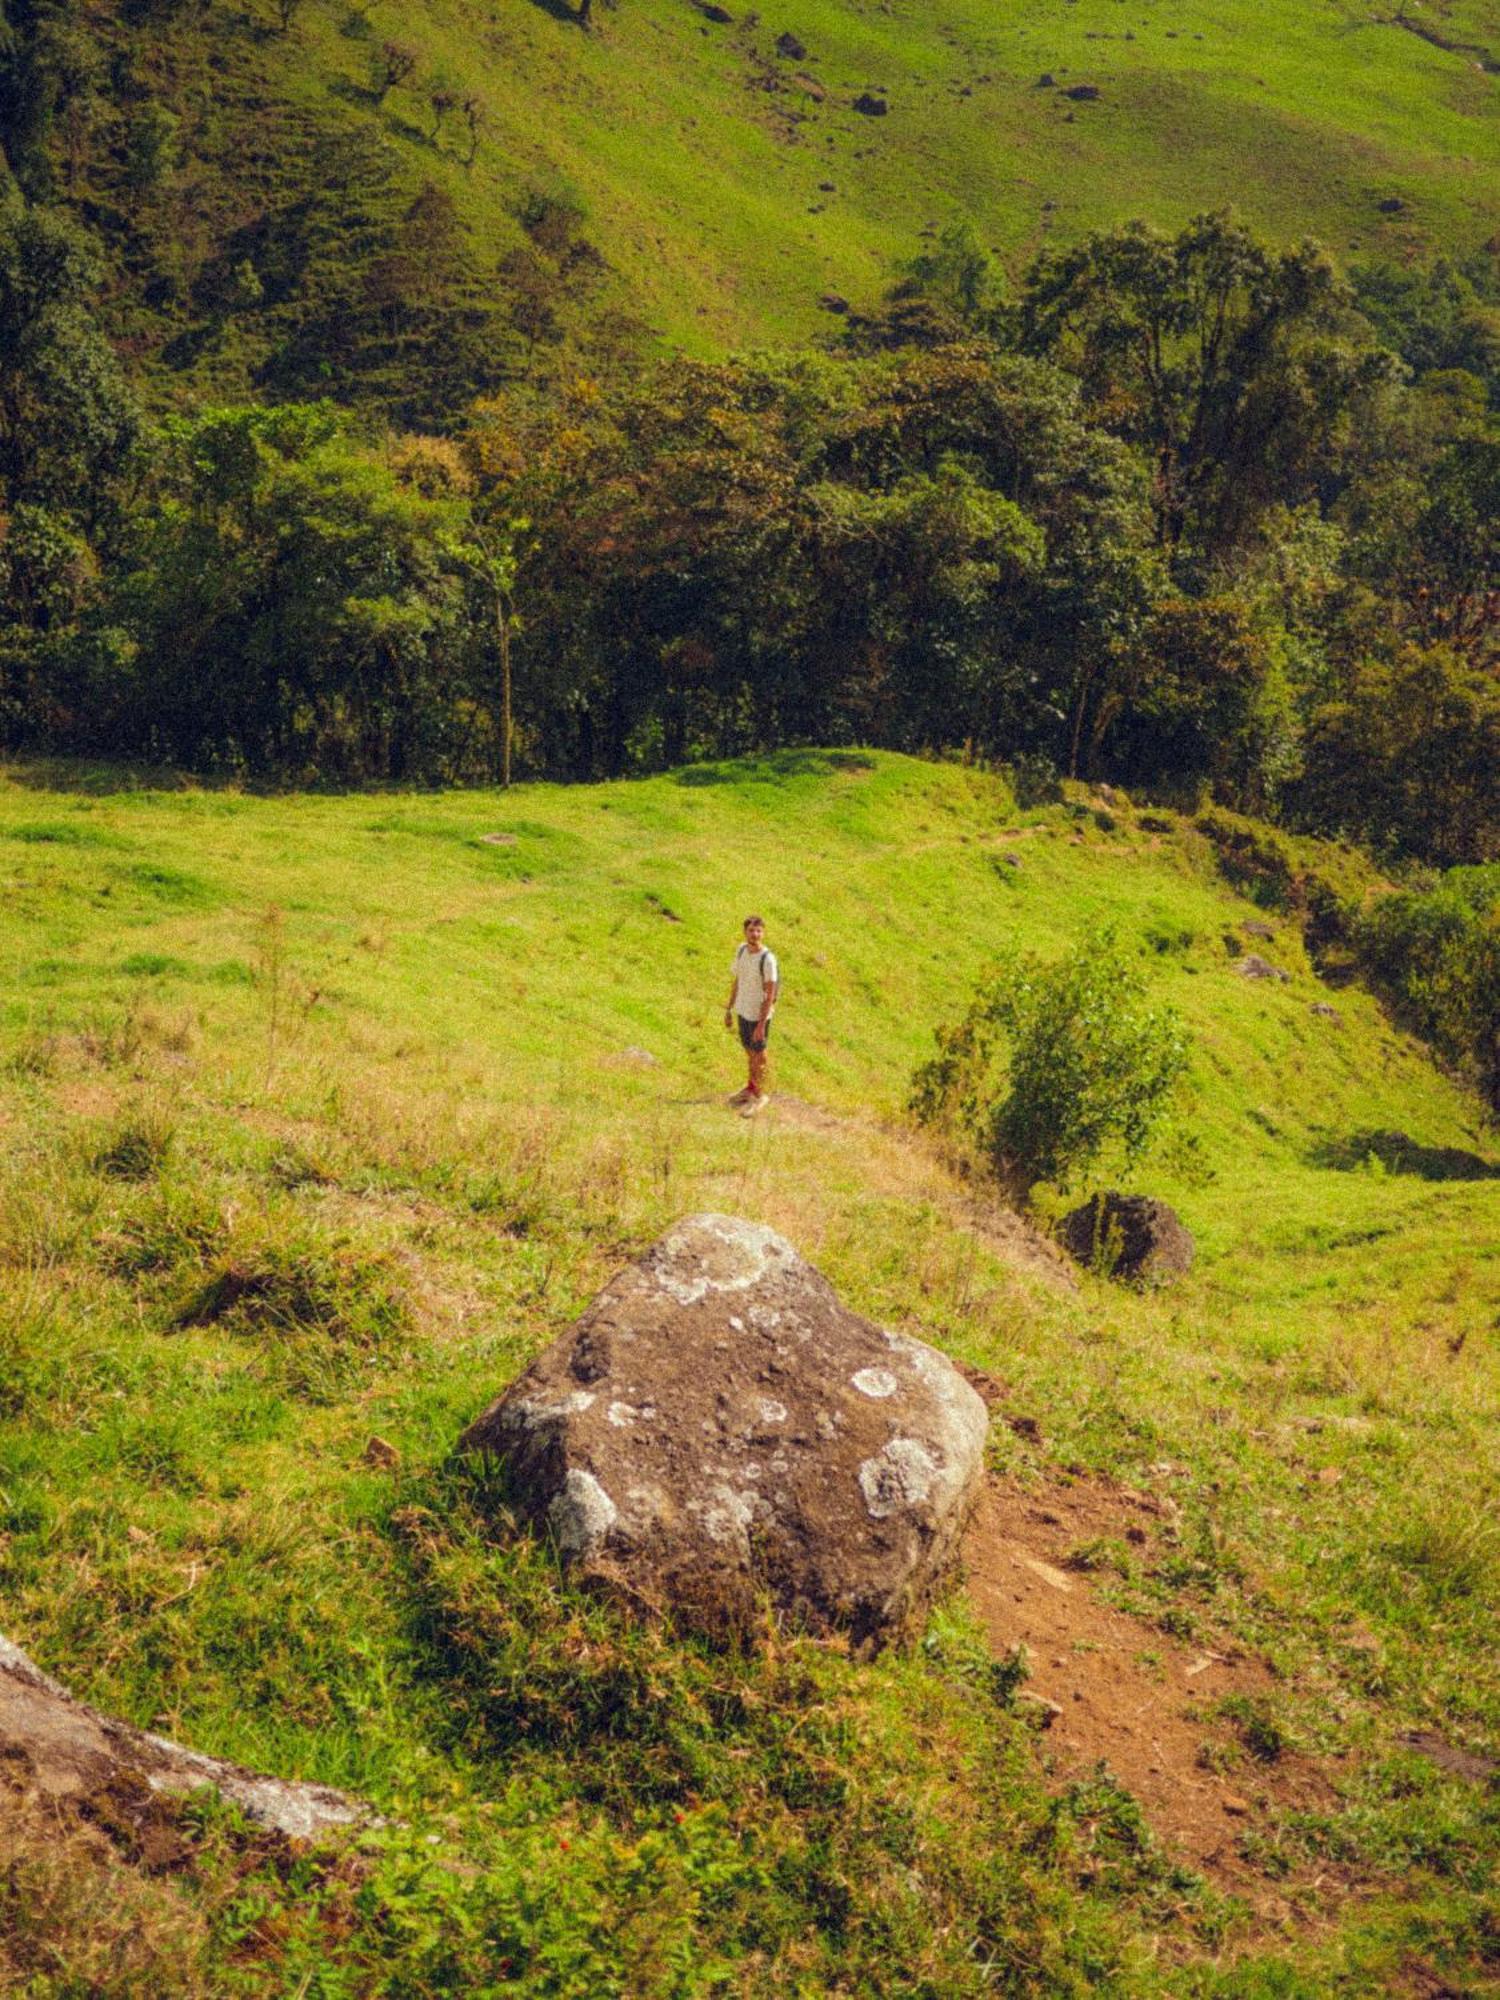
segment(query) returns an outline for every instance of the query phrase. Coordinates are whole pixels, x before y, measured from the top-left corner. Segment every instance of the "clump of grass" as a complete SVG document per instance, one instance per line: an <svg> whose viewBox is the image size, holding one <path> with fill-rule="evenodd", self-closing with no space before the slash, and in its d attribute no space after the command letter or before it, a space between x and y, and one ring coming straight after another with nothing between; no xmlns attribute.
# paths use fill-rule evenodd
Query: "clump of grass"
<svg viewBox="0 0 1500 2000"><path fill-rule="evenodd" d="M172 1315L172 1324L181 1329L215 1327L255 1342L272 1377L293 1394L315 1401L331 1400L373 1359L394 1357L413 1321L406 1274L391 1254L310 1239L269 1241L224 1257Z"/></svg>
<svg viewBox="0 0 1500 2000"><path fill-rule="evenodd" d="M0 1061L0 1073L19 1079L51 1077L56 1071L59 1052L59 1036L54 1032L32 1029L23 1033Z"/></svg>
<svg viewBox="0 0 1500 2000"><path fill-rule="evenodd" d="M1009 1708L1031 1673L1030 1653L1024 1644L1013 1645L1003 1657L993 1655L988 1639L970 1613L951 1602L933 1612L921 1644L922 1655L947 1679L980 1695L1002 1708Z"/></svg>
<svg viewBox="0 0 1500 2000"><path fill-rule="evenodd" d="M294 1141L286 1141L274 1147L267 1164L267 1175L274 1184L288 1191L307 1186L326 1186L336 1184L338 1176L325 1157L313 1147Z"/></svg>
<svg viewBox="0 0 1500 2000"><path fill-rule="evenodd" d="M94 1170L108 1178L129 1181L143 1181L157 1176L167 1163L176 1140L176 1128L172 1121L160 1113L147 1110L128 1114L115 1124L93 1156Z"/></svg>
<svg viewBox="0 0 1500 2000"><path fill-rule="evenodd" d="M212 1183L171 1172L161 1175L127 1208L115 1230L96 1239L95 1249L100 1263L109 1274L128 1279L169 1272L186 1262L198 1264L222 1242L226 1228L220 1199Z"/></svg>
<svg viewBox="0 0 1500 2000"><path fill-rule="evenodd" d="M1439 1605L1462 1600L1493 1601L1500 1596L1500 1518L1493 1509L1477 1508L1469 1512L1417 1513L1387 1546L1387 1555L1396 1568L1419 1585L1430 1602Z"/></svg>
<svg viewBox="0 0 1500 2000"><path fill-rule="evenodd" d="M1112 1574L1129 1581L1138 1573L1138 1565L1127 1544L1115 1537L1100 1536L1091 1538L1071 1548L1065 1558L1065 1567L1087 1574Z"/></svg>
<svg viewBox="0 0 1500 2000"><path fill-rule="evenodd" d="M1269 1701L1265 1696L1236 1694L1225 1697L1219 1704L1219 1712L1234 1725L1236 1732L1247 1751L1260 1762L1269 1763L1279 1760L1290 1747L1289 1740Z"/></svg>

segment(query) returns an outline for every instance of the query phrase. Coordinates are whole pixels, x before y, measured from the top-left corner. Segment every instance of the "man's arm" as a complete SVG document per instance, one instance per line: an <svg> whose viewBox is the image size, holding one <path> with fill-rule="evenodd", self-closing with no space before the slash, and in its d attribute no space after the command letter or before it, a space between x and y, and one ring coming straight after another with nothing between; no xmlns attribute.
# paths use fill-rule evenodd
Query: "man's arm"
<svg viewBox="0 0 1500 2000"><path fill-rule="evenodd" d="M763 982L763 996L758 1025L763 1035L776 999L778 983L774 978Z"/></svg>

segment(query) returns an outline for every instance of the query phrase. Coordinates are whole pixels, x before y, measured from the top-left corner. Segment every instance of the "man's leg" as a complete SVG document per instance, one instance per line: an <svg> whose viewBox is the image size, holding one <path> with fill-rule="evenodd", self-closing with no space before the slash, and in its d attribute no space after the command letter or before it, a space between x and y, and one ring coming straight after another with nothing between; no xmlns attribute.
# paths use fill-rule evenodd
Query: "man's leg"
<svg viewBox="0 0 1500 2000"><path fill-rule="evenodd" d="M748 1070L747 1083L730 1097L729 1104L738 1106L753 1100L755 1092L755 1054L751 1045L751 1034L753 1025L742 1016L736 1015L736 1023L742 1048L746 1054Z"/></svg>
<svg viewBox="0 0 1500 2000"><path fill-rule="evenodd" d="M746 1046L749 1060L749 1093L752 1101L765 1096L768 1065L769 1026L752 1034Z"/></svg>

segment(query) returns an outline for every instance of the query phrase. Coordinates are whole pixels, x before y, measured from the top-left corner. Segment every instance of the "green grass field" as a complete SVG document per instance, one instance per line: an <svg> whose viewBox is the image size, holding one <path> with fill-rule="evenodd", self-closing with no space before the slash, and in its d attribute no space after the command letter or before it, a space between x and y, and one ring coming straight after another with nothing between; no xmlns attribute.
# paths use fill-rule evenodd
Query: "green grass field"
<svg viewBox="0 0 1500 2000"><path fill-rule="evenodd" d="M1500 229L1498 78L1480 63L1500 56L1500 16L1491 0L1461 0L1408 14L1451 48L1408 31L1369 0L1265 0L1251 8L1198 0L1050 0L1019 10L984 0L812 0L716 25L688 0L618 0L581 32L563 0L435 0L352 13L347 0L306 0L287 35L272 34L265 3L247 15L186 16L152 33L151 85L179 109L196 168L174 232L226 234L300 183L317 132L362 127L387 139L398 193L431 178L454 194L482 252L516 241L515 204L530 190L571 190L612 270L610 293L667 344L706 354L748 344L802 342L836 324L818 302L831 291L868 307L928 232L968 217L1014 275L1044 246L1138 215L1170 229L1206 208L1231 204L1277 241L1317 234L1342 258L1475 250ZM484 96L491 122L472 169L458 118L434 141L427 99L434 81ZM417 72L377 105L368 85L372 48L393 35L419 52ZM224 383L236 340L254 342L253 315L204 349L204 382ZM885 94L886 117L862 116L852 102L866 90ZM785 30L806 46L804 60L777 55ZM1097 84L1098 101L1073 103L1067 89Z"/></svg>
<svg viewBox="0 0 1500 2000"><path fill-rule="evenodd" d="M1491 1991L1500 1965L1495 1787L1443 1771L1402 1744L1414 1729L1482 1755L1500 1741L1495 1366L1500 1280L1500 1150L1468 1101L1360 990L1322 987L1290 922L1233 896L1201 835L1084 800L1021 813L1001 777L880 754L793 752L601 788L283 798L124 786L111 772L12 770L0 791L0 1628L87 1698L209 1751L363 1791L394 1821L363 1858L291 1862L237 1842L221 1813L198 1811L193 1865L159 1880L32 1842L0 1867L0 1984L30 1995L169 1994L1345 1994ZM1248 1648L1273 1665L1275 1732L1326 1768L1338 1811L1285 1816L1264 1866L1304 1885L1325 1865L1340 1895L1300 1888L1300 1917L1275 1936L1159 1851L1118 1789L1049 1791L1023 1715L991 1696L972 1621L956 1598L912 1655L866 1666L794 1641L742 1660L642 1632L566 1587L545 1551L490 1544L481 1491L445 1461L459 1429L670 1219L703 1208L745 1213L781 1229L859 1306L1001 1376L1046 1443L996 1428L997 1469L1024 1482L1096 1473L1147 1490L1172 1470L1183 1548L1118 1580L1118 1598L1152 1628ZM1198 1264L1174 1291L1143 1297L1093 1279L1060 1293L976 1230L976 1190L905 1119L907 1080L986 962L1111 925L1191 1023L1197 1173L1142 1169L1196 1233ZM722 1108L739 1066L719 1016L741 915L763 908L786 975L775 1057L782 1103L747 1125ZM1242 921L1270 914L1284 986L1236 976ZM1387 1131L1408 1134L1407 1172L1381 1165ZM396 1447L395 1469L364 1462L372 1435Z"/></svg>

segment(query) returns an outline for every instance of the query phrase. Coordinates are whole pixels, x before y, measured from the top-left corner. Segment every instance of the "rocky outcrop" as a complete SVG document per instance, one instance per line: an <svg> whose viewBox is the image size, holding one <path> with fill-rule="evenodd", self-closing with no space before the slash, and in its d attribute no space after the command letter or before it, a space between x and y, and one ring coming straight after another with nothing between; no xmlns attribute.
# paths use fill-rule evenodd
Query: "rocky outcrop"
<svg viewBox="0 0 1500 2000"><path fill-rule="evenodd" d="M1065 1247L1078 1262L1121 1279L1139 1283L1160 1284L1190 1269L1194 1254L1193 1238L1169 1205L1151 1196L1110 1193L1095 1196L1065 1217L1058 1232Z"/></svg>
<svg viewBox="0 0 1500 2000"><path fill-rule="evenodd" d="M101 1800L115 1813L123 1796L167 1799L212 1786L253 1822L292 1839L308 1840L332 1828L372 1821L370 1809L331 1788L273 1778L190 1750L105 1715L74 1698L9 1641L0 1636L0 1755L11 1781L26 1795L50 1807L90 1814Z"/></svg>
<svg viewBox="0 0 1500 2000"><path fill-rule="evenodd" d="M788 1243L760 1224L705 1214L687 1219L609 1284L575 1326L540 1357L464 1434L459 1448L502 1460L515 1506L579 1572L620 1589L631 1603L716 1634L749 1633L768 1607L795 1630L848 1633L856 1647L870 1651L903 1633L925 1607L953 1552L981 1478L987 1415L980 1398L937 1351L856 1315Z"/></svg>

